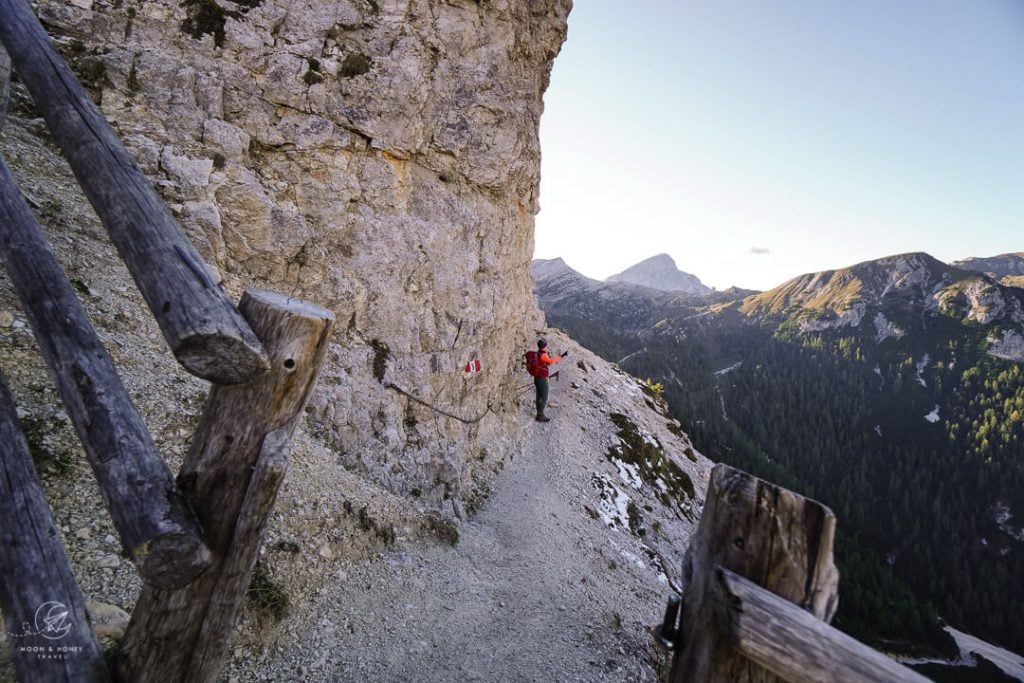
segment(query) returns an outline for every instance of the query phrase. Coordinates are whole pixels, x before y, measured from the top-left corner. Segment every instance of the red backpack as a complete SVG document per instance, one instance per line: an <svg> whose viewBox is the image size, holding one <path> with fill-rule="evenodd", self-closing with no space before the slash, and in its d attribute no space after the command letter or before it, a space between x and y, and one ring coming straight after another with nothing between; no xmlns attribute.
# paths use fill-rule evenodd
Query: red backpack
<svg viewBox="0 0 1024 683"><path fill-rule="evenodd" d="M540 360L540 352L531 350L525 353L526 365L527 370L530 375L536 377L549 377L549 372L547 365Z"/></svg>

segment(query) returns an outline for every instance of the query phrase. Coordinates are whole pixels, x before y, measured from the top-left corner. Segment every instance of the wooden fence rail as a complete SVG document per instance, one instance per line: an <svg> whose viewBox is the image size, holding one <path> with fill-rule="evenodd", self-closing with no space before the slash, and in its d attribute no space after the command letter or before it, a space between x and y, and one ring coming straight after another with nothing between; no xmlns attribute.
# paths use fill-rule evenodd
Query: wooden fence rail
<svg viewBox="0 0 1024 683"><path fill-rule="evenodd" d="M317 379L334 321L331 311L290 297L260 290L246 291L239 311L230 303L168 211L70 71L23 0L0 0L0 40L133 276L179 362L190 371L215 383L184 466L176 480L170 473L42 232L2 159L0 163L0 253L67 412L78 433L126 553L134 561L145 584L134 609L116 666L119 681L213 681L223 666L266 525L287 467L289 443ZM0 607L7 618L6 640L43 636L37 630L65 638L73 656L57 657L13 643L15 666L21 681L108 681L110 673L104 663L17 422L14 405L0 375ZM6 83L6 64L0 59L0 87Z"/></svg>
<svg viewBox="0 0 1024 683"><path fill-rule="evenodd" d="M126 554L135 564L145 580L165 588L182 587L209 566L211 557L202 540L200 526L175 486L175 481L123 385L114 366L36 220L23 199L4 161L0 158L0 249L10 278L42 354L54 378L61 400L84 448Z"/></svg>
<svg viewBox="0 0 1024 683"><path fill-rule="evenodd" d="M74 580L71 567L56 530L52 516L31 459L26 441L19 428L15 406L4 379L0 374L0 523L0 604L6 619L6 630L15 667L20 672L31 672L31 681L78 681L92 683L109 679L100 648L90 627L85 608L86 602ZM46 656L50 648L69 648L55 656ZM33 582L21 581L26 576L38 577Z"/></svg>
<svg viewBox="0 0 1024 683"><path fill-rule="evenodd" d="M832 683L836 681L925 681L929 680L848 635L826 625L810 613L760 586L721 567L717 567L715 586L717 595L713 598L719 607L719 623L727 624L726 635L738 653L788 681L805 681L819 683Z"/></svg>
<svg viewBox="0 0 1024 683"><path fill-rule="evenodd" d="M922 676L828 625L838 604L838 576L832 556L836 517L826 506L720 463L714 468L701 521L684 558L681 620L672 637L676 651L670 677L672 683L799 681L887 683L894 681L928 681Z"/></svg>
<svg viewBox="0 0 1024 683"><path fill-rule="evenodd" d="M9 90L11 70L10 59L4 48L0 45L0 130L2 130L5 122L9 104Z"/></svg>
<svg viewBox="0 0 1024 683"><path fill-rule="evenodd" d="M267 359L255 336L208 271L206 265L108 123L52 44L25 0L0 0L0 36L13 64L111 238L179 362L193 374L220 384L243 383L266 371Z"/></svg>

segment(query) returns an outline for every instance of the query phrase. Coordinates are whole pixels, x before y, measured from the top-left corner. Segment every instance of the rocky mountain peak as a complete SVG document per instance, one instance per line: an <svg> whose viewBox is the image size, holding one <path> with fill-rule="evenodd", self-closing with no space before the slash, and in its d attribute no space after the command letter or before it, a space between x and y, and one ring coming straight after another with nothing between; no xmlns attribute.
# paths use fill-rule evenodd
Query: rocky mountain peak
<svg viewBox="0 0 1024 683"><path fill-rule="evenodd" d="M575 270L570 267L561 257L549 260L537 259L532 262L531 267L535 279L542 278L556 277L569 274L579 274Z"/></svg>
<svg viewBox="0 0 1024 683"><path fill-rule="evenodd" d="M673 258L667 254L662 253L649 258L617 274L607 278L607 282L623 282L652 288L664 291L676 291L694 294L705 294L712 290L702 283L696 276L679 270Z"/></svg>
<svg viewBox="0 0 1024 683"><path fill-rule="evenodd" d="M1022 286L1019 284L1024 275L1024 252L1017 252L988 257L971 257L954 262L950 265L963 269L987 274L1006 284L1014 286Z"/></svg>

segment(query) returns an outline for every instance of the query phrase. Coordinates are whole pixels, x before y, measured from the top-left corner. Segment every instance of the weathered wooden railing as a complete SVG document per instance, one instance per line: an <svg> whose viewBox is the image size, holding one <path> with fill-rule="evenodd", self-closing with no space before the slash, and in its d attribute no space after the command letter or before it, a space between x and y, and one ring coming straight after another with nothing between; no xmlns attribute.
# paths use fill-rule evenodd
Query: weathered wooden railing
<svg viewBox="0 0 1024 683"><path fill-rule="evenodd" d="M215 383L182 471L174 480L37 222L2 159L0 163L0 249L9 276L64 405L82 443L126 555L134 562L145 584L133 614L115 668L120 680L213 681L223 664L266 523L285 472L289 442L317 378L335 316L328 310L272 292L247 290L238 310L231 304L165 206L53 46L24 0L0 0L0 40L147 302L176 358L188 371ZM109 677L23 437L11 396L0 372L0 602L15 666L22 681L102 681ZM5 60L0 60L0 81L6 82Z"/></svg>
<svg viewBox="0 0 1024 683"><path fill-rule="evenodd" d="M928 681L924 677L828 625L838 604L838 575L832 556L836 518L826 506L722 464L715 466L700 523L684 559L680 618L667 614L662 634L675 650L670 679L673 683L772 681L859 682Z"/></svg>
<svg viewBox="0 0 1024 683"><path fill-rule="evenodd" d="M10 60L4 48L0 45L0 131L4 125L9 103L9 81L11 68L10 65Z"/></svg>

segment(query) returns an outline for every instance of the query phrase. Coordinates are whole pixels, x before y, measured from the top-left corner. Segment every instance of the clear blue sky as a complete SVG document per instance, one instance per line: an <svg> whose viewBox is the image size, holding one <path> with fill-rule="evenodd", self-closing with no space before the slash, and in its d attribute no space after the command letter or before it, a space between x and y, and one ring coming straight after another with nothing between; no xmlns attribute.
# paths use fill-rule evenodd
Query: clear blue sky
<svg viewBox="0 0 1024 683"><path fill-rule="evenodd" d="M764 290L798 275L908 251L925 251L944 261L1024 250L1024 0L989 0L577 0L569 19L569 37L555 63L541 124L542 174L535 257L561 257L586 276L602 279L654 254L668 252L682 269L720 289L733 285Z"/></svg>

